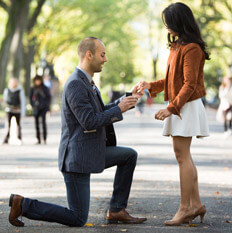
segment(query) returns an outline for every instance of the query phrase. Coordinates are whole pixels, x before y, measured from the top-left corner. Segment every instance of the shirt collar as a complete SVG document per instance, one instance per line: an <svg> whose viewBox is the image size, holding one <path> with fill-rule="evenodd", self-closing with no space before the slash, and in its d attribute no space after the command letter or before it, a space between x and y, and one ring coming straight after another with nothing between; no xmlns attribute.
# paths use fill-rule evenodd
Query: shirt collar
<svg viewBox="0 0 232 233"><path fill-rule="evenodd" d="M92 79L93 79L91 75L86 71L78 66L77 65L77 69L81 70L86 76L88 79L91 84Z"/></svg>

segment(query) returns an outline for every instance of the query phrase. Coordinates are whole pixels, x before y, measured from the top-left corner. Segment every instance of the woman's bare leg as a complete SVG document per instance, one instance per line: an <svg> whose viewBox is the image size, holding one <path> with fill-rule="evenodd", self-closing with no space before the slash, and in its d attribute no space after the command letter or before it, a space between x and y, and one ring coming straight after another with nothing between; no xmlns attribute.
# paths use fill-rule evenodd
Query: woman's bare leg
<svg viewBox="0 0 232 233"><path fill-rule="evenodd" d="M192 209L196 210L200 208L202 206L199 193L198 183L198 179L197 170L195 165L192 159L192 156L191 159L194 169L194 184L192 194L190 200L190 204Z"/></svg>
<svg viewBox="0 0 232 233"><path fill-rule="evenodd" d="M197 180L197 173L191 157L190 149L192 138L193 137L186 137L174 136L173 139L173 146L176 158L179 165L180 180L181 200L180 204L179 209L173 219L175 221L179 219L184 215L189 212L193 212L194 210L191 206L191 197L192 197L194 193L198 191L198 188L194 191L195 184ZM193 198L194 202L195 202L196 198Z"/></svg>

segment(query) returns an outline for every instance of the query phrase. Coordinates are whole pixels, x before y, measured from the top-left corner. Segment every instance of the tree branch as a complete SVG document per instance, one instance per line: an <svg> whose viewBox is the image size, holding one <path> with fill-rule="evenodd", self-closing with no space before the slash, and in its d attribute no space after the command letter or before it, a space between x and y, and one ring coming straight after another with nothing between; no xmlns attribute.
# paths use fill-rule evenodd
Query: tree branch
<svg viewBox="0 0 232 233"><path fill-rule="evenodd" d="M34 26L36 22L37 18L41 11L42 7L46 0L38 0L38 2L37 6L32 15L30 19L29 18L29 22L27 28L28 32L30 32Z"/></svg>
<svg viewBox="0 0 232 233"><path fill-rule="evenodd" d="M232 12L232 5L228 5L230 4L226 1L225 0L225 5L229 11L230 12Z"/></svg>
<svg viewBox="0 0 232 233"><path fill-rule="evenodd" d="M0 1L0 7L2 7L5 11L9 12L9 7L6 3L1 0Z"/></svg>

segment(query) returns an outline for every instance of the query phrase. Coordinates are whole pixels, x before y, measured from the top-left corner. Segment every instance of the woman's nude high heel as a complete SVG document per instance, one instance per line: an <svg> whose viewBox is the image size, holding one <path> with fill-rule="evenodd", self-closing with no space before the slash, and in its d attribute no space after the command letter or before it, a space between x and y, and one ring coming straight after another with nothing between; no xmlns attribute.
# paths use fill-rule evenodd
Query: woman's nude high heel
<svg viewBox="0 0 232 233"><path fill-rule="evenodd" d="M186 223L192 224L192 221L195 215L195 213L187 213L177 220L168 220L163 223L167 226L178 226L182 224L188 222Z"/></svg>
<svg viewBox="0 0 232 233"><path fill-rule="evenodd" d="M202 224L204 217L205 213L207 212L206 209L205 205L202 205L199 209L195 211L194 218L192 219L194 219L198 216L200 216L200 220L202 221L200 221Z"/></svg>

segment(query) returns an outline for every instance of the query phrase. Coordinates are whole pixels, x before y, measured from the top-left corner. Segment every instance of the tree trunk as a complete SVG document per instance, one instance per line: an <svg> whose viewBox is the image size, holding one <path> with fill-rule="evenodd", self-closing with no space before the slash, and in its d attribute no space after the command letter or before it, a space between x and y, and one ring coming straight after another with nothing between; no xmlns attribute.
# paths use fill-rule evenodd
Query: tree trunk
<svg viewBox="0 0 232 233"><path fill-rule="evenodd" d="M157 80L157 63L158 59L157 58L153 58L153 76L154 80Z"/></svg>
<svg viewBox="0 0 232 233"><path fill-rule="evenodd" d="M2 43L0 53L0 93L2 93L5 87L6 83L5 78L6 80L6 73L7 69L6 68L8 63L9 57L9 52L12 39L13 35L12 31L7 35L6 35Z"/></svg>
<svg viewBox="0 0 232 233"><path fill-rule="evenodd" d="M15 7L21 8L18 14L17 19L18 19L17 22L15 33L12 42L11 54L13 63L13 69L12 74L15 78L19 78L20 74L20 71L22 67L23 61L23 46L22 41L23 35L27 25L28 19L29 9L29 5L31 0L18 0L17 3L18 6Z"/></svg>
<svg viewBox="0 0 232 233"><path fill-rule="evenodd" d="M24 67L25 73L24 88L26 95L27 96L28 96L30 92L31 72L31 66L34 61L35 49L35 43L34 45L35 38L33 38L29 43L27 47L26 49L25 47L24 58Z"/></svg>
<svg viewBox="0 0 232 233"><path fill-rule="evenodd" d="M1 94L6 84L7 68L8 64L10 56L9 57L10 51L10 49L13 48L12 51L13 50L11 55L13 56L14 64L18 67L18 65L20 66L22 59L22 46L20 41L22 41L23 30L25 30L25 21L28 15L29 14L25 12L28 12L30 0L11 0L11 4L8 16L8 20L6 26L5 36L3 40L1 45L0 56L0 92ZM17 72L18 68L15 68L14 67L14 72L16 75L16 77L18 77ZM14 43L12 43L13 41L13 37L14 39ZM26 15L24 16L23 14L28 14ZM21 56L21 61L20 59Z"/></svg>
<svg viewBox="0 0 232 233"><path fill-rule="evenodd" d="M6 79L7 67L9 59L9 56L11 44L15 30L17 20L15 16L15 11L14 4L16 1L17 0L12 0L11 6L8 15L8 20L6 26L5 32L5 36L2 42L0 52L0 93L2 93L2 92L5 87Z"/></svg>
<svg viewBox="0 0 232 233"><path fill-rule="evenodd" d="M46 0L38 0L37 6L34 11L31 17L28 21L27 28L27 35L26 35L28 39L27 42L29 43L25 43L23 48L24 52L23 56L24 60L24 64L23 65L25 73L24 72L25 77L24 82L24 87L26 95L27 96L28 96L30 92L31 82L31 66L34 61L35 51L36 43L36 39L35 37L31 38L29 38L32 30L36 23L38 17Z"/></svg>

